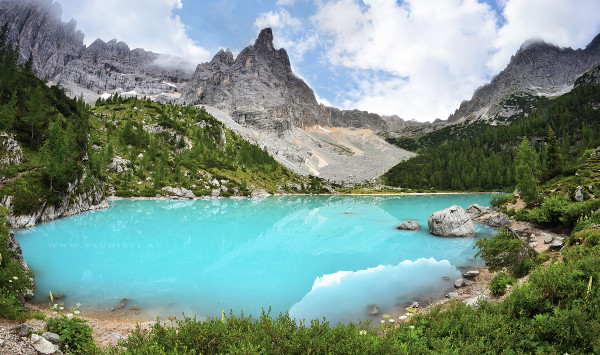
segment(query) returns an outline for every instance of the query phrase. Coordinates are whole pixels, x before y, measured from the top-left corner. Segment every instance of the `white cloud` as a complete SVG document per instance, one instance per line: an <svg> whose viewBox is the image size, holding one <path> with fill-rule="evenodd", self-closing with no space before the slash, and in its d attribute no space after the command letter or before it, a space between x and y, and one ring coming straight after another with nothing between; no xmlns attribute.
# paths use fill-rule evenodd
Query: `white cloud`
<svg viewBox="0 0 600 355"><path fill-rule="evenodd" d="M491 8L474 0L450 0L441 2L436 0L411 0L399 5L395 0L365 0L363 5L355 0L335 0L321 3L312 21L325 45L326 57L330 63L359 70L355 77L358 89L347 93L342 103L347 108L357 108L383 114L400 114L403 118L429 120L437 117L445 118L486 79L489 73L486 63L497 28L497 18Z"/></svg>
<svg viewBox="0 0 600 355"><path fill-rule="evenodd" d="M174 10L181 10L183 6L182 0L85 0L60 0L63 10L63 20L67 21L74 17L78 22L78 28L86 35L85 41L88 45L98 38L105 40L117 39L126 43L132 48L141 48L158 53L181 57L187 60L190 69L200 62L210 60L211 54L188 36L186 32L186 27L178 16L174 14Z"/></svg>
<svg viewBox="0 0 600 355"><path fill-rule="evenodd" d="M520 47L525 40L532 38L540 38L547 42L563 47L581 48L586 46L591 39L600 31L600 0L577 0L559 1L537 0L512 0L506 2L503 12L506 23L499 31L494 44L499 50L490 60L489 65L495 72L504 69L510 58Z"/></svg>
<svg viewBox="0 0 600 355"><path fill-rule="evenodd" d="M474 0L362 0L318 0L315 14L311 19L311 29L316 35L313 42L323 48L325 61L333 68L344 68L350 72L354 89L339 93L334 103L345 108L357 108L383 114L398 114L403 118L420 120L445 119L457 108L462 100L469 99L476 88L487 82L508 64L510 58L527 38L538 37L561 46L584 47L600 29L600 0L500 0L503 11L501 15L488 5ZM290 45L304 42L290 39Z"/></svg>
<svg viewBox="0 0 600 355"><path fill-rule="evenodd" d="M295 2L295 0L277 0L276 3L277 6L292 6Z"/></svg>

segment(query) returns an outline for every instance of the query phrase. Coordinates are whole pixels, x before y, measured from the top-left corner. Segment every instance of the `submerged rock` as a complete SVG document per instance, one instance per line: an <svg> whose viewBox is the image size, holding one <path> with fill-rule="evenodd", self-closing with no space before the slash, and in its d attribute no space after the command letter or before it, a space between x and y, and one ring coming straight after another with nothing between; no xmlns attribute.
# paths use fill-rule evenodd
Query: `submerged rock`
<svg viewBox="0 0 600 355"><path fill-rule="evenodd" d="M370 315L376 315L380 314L380 312L378 308L375 304L371 304L367 306L367 313Z"/></svg>
<svg viewBox="0 0 600 355"><path fill-rule="evenodd" d="M420 226L418 222L416 221L405 221L407 222L403 222L396 227L396 229L403 230L416 230L420 229Z"/></svg>
<svg viewBox="0 0 600 355"><path fill-rule="evenodd" d="M431 234L439 236L448 237L474 236L475 232L473 223L462 207L455 205L440 211L435 212L429 216L428 223L429 229Z"/></svg>

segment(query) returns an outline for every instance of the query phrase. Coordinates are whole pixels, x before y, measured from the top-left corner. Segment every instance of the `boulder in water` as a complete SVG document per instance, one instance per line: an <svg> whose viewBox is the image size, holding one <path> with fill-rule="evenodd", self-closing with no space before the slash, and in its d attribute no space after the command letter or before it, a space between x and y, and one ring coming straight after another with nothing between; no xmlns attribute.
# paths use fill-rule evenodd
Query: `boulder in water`
<svg viewBox="0 0 600 355"><path fill-rule="evenodd" d="M462 207L455 205L440 211L435 212L429 216L428 223L430 233L434 235L446 237L451 237L474 236L475 232L474 225L470 218Z"/></svg>
<svg viewBox="0 0 600 355"><path fill-rule="evenodd" d="M420 226L418 222L416 221L405 221L407 222L403 222L396 227L396 229L403 230L416 230L420 229Z"/></svg>

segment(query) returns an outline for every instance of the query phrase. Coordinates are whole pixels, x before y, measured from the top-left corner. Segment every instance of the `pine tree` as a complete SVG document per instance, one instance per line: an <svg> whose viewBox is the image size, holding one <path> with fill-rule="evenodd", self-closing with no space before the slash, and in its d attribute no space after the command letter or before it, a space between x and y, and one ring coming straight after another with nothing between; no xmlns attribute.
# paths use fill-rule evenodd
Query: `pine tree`
<svg viewBox="0 0 600 355"><path fill-rule="evenodd" d="M36 87L30 97L26 102L27 114L21 118L26 125L28 126L30 135L30 145L34 147L39 147L41 140L41 132L46 120L46 110L44 100L44 95L42 91L39 87Z"/></svg>
<svg viewBox="0 0 600 355"><path fill-rule="evenodd" d="M560 150L559 142L553 131L551 127L549 127L548 132L548 145L546 153L546 168L548 172L550 178L554 177L560 173L562 166L562 156Z"/></svg>
<svg viewBox="0 0 600 355"><path fill-rule="evenodd" d="M528 203L536 200L539 196L539 192L537 184L538 182L536 178L537 172L537 160L536 153L531 148L531 144L528 139L524 137L517 150L515 161L515 174L516 186L520 193L521 198Z"/></svg>

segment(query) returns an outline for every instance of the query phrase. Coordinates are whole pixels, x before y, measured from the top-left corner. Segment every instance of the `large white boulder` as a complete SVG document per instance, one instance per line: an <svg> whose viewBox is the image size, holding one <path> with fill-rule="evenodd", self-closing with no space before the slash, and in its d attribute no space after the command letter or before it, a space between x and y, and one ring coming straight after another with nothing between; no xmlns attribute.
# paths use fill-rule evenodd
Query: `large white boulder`
<svg viewBox="0 0 600 355"><path fill-rule="evenodd" d="M474 236L475 232L474 225L470 218L462 207L455 205L440 211L435 212L429 216L428 223L430 233L434 235L446 237L451 237Z"/></svg>

